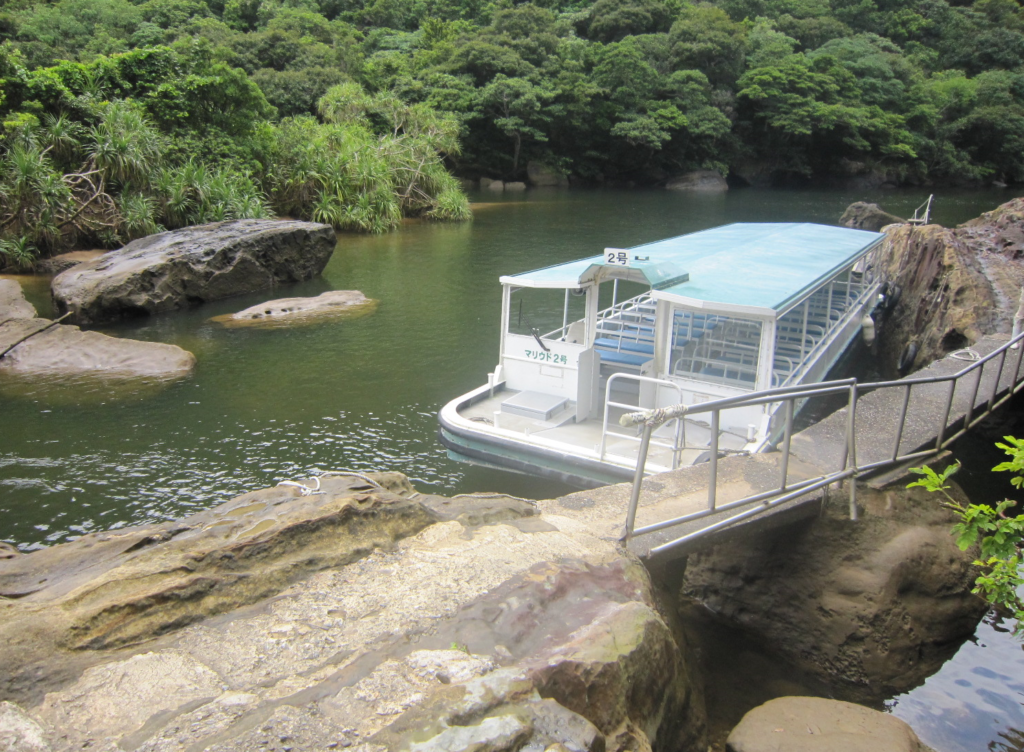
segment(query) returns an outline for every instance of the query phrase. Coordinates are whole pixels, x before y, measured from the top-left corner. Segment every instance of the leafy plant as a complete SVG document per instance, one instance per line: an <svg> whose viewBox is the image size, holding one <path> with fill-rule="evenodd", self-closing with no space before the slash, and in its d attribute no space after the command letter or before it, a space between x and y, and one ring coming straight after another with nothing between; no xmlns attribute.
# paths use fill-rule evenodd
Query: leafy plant
<svg viewBox="0 0 1024 752"><path fill-rule="evenodd" d="M1006 511L1018 503L1008 499L999 502L994 506L961 503L948 493L947 481L961 468L958 463L946 467L940 474L928 467L910 468L922 478L909 484L907 488L920 487L946 497L942 505L956 513L961 520L951 529L959 548L964 551L975 545L979 547L980 557L973 563L984 571L976 578L974 592L996 607L1011 613L1016 620L1015 634L1024 636L1024 601L1019 592L1024 585L1021 569L1024 544L1024 513L1012 518ZM1007 436L1004 443L996 443L1011 459L996 466L992 471L1007 471L1015 473L1010 482L1016 488L1024 487L1024 440Z"/></svg>

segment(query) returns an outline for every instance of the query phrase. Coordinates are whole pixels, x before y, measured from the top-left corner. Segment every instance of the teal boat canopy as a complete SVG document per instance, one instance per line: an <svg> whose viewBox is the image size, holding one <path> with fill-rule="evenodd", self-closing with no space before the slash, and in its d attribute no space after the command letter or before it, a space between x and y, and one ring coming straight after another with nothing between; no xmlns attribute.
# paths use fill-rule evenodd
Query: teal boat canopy
<svg viewBox="0 0 1024 752"><path fill-rule="evenodd" d="M522 287L545 288L574 288L612 279L626 279L650 285L654 289L653 297L695 307L746 310L768 314L781 311L811 292L825 280L840 272L885 238L882 233L809 223L736 223L626 249L626 264L609 263L605 256L592 257L501 278L501 283Z"/></svg>

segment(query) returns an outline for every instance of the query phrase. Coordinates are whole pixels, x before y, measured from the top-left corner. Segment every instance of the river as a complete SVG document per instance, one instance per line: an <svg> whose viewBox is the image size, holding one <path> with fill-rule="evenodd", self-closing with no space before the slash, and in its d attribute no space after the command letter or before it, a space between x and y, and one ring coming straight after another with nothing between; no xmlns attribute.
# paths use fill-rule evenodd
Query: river
<svg viewBox="0 0 1024 752"><path fill-rule="evenodd" d="M537 498L556 496L571 489L550 482L454 462L436 442L436 412L444 402L484 382L497 358L500 276L735 221L808 221L835 223L849 202L871 199L895 214L907 216L928 197L926 191L764 191L747 189L716 196L656 191L535 191L513 194L475 194L475 221L459 224L408 222L397 231L383 236L343 235L321 279L102 330L110 334L179 344L199 358L194 377L163 389L109 390L96 386L38 382L0 385L0 538L28 552L87 532L180 517L214 505L246 491L326 470L401 470L422 490L444 493L490 490ZM316 294L331 289L357 289L380 301L378 312L360 319L287 329L227 329L209 319L275 297ZM938 196L932 219L947 226L970 219L1017 194L996 191L944 192ZM43 315L50 314L45 280L26 280L24 287ZM1019 689L1008 700L1020 712Z"/></svg>

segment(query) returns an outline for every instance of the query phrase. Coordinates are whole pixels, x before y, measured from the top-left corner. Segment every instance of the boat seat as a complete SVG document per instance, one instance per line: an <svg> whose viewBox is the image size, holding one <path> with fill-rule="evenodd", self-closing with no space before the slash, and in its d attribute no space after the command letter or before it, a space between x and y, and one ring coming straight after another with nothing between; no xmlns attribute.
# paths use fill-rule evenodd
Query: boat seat
<svg viewBox="0 0 1024 752"><path fill-rule="evenodd" d="M648 362L651 358L647 356L613 350L609 350L598 348L596 350L602 362L610 363L638 368Z"/></svg>
<svg viewBox="0 0 1024 752"><path fill-rule="evenodd" d="M622 351L624 350L653 355L654 351L654 345L646 342L636 341L625 339L616 339L605 337L595 339L595 346L600 349L608 349L616 351Z"/></svg>

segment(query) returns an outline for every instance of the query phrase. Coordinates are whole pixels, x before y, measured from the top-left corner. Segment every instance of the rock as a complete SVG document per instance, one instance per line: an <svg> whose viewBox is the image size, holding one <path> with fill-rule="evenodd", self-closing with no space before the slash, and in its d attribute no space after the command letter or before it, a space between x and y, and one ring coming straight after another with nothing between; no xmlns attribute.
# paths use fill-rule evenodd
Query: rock
<svg viewBox="0 0 1024 752"><path fill-rule="evenodd" d="M316 322L325 319L339 317L354 317L372 313L376 308L378 301L366 298L360 291L341 290L325 292L318 296L275 299L250 307L238 312L212 318L228 326L286 326Z"/></svg>
<svg viewBox="0 0 1024 752"><path fill-rule="evenodd" d="M0 752L51 752L51 748L47 742L42 728L18 706L9 702L0 702Z"/></svg>
<svg viewBox="0 0 1024 752"><path fill-rule="evenodd" d="M694 750L707 748L702 692L687 669L686 653L655 608L654 592L643 566L575 520L554 516L539 520L534 505L493 495L445 500L417 495L402 476L326 476L319 497L286 486L245 495L219 509L174 523L93 535L0 564L0 692L18 701L60 745L54 752L87 749L151 752L356 749L365 752L396 750L543 750L574 752L637 749ZM445 509L450 518L439 522L430 508ZM474 516L473 503L492 511Z"/></svg>
<svg viewBox="0 0 1024 752"><path fill-rule="evenodd" d="M58 324L39 318L22 318L0 324L0 354L23 338L30 336L12 349L0 360L0 374L17 377L51 376L60 378L71 377L94 377L105 380L148 379L163 381L186 377L193 371L196 361L193 354L174 345L112 337L97 332L80 330L77 326Z"/></svg>
<svg viewBox="0 0 1024 752"><path fill-rule="evenodd" d="M497 192L501 192L505 190L505 185L502 181L498 180L494 180L489 182L486 186L486 190Z"/></svg>
<svg viewBox="0 0 1024 752"><path fill-rule="evenodd" d="M680 191L720 192L728 190L728 186L724 178L717 172L709 170L699 170L689 172L671 179L666 183L666 190Z"/></svg>
<svg viewBox="0 0 1024 752"><path fill-rule="evenodd" d="M507 182L504 186L504 190L510 192L521 192L526 190L526 184L523 182Z"/></svg>
<svg viewBox="0 0 1024 752"><path fill-rule="evenodd" d="M528 161L527 168L528 179L531 185L539 187L552 186L567 187L569 184L569 179L563 172L555 168L537 161Z"/></svg>
<svg viewBox="0 0 1024 752"><path fill-rule="evenodd" d="M492 183L501 182L487 177L481 177L478 182L480 189L488 189Z"/></svg>
<svg viewBox="0 0 1024 752"><path fill-rule="evenodd" d="M878 359L883 372L894 374L908 344L912 342L917 346L916 364L927 364L955 350L967 347L985 333L999 330L1001 322L1010 322L1016 305L1016 296L1013 301L1013 309L1002 312L977 255L963 241L961 233L935 225L917 226L903 224L887 228L888 239L883 260L883 277L902 291L894 308L885 312L879 336Z"/></svg>
<svg viewBox="0 0 1024 752"><path fill-rule="evenodd" d="M750 710L730 734L726 743L726 752L775 752L780 749L789 752L930 752L906 723L892 715L847 702L811 697L780 697Z"/></svg>
<svg viewBox="0 0 1024 752"><path fill-rule="evenodd" d="M0 560L13 558L16 556L20 555L20 551L16 548L8 543L0 542Z"/></svg>
<svg viewBox="0 0 1024 752"><path fill-rule="evenodd" d="M94 746L96 740L111 741L135 729L154 715L174 711L184 705L219 696L228 688L216 673L187 654L179 651L166 650L139 654L127 659L87 669L75 683L61 692L48 695L37 711L38 717L51 728L60 730L64 745L73 749L82 749Z"/></svg>
<svg viewBox="0 0 1024 752"><path fill-rule="evenodd" d="M36 317L37 313L34 307L26 300L21 287L16 281L7 279L0 279L0 325L8 321L16 319L32 319ZM0 345L0 353L5 348Z"/></svg>
<svg viewBox="0 0 1024 752"><path fill-rule="evenodd" d="M983 240L988 245L987 250L992 250L1013 259L1020 259L1024 254L1024 198L1016 198L992 211L984 213L979 217L960 225L958 229L968 231L959 233L976 248Z"/></svg>
<svg viewBox="0 0 1024 752"><path fill-rule="evenodd" d="M26 300L19 285L11 280L0 280L0 375L16 379L43 377L67 378L94 377L104 380L146 379L166 381L190 375L197 361L192 354L174 345L111 337L97 332L83 332L76 326L57 324L50 320L36 317L35 309Z"/></svg>
<svg viewBox="0 0 1024 752"><path fill-rule="evenodd" d="M107 251L97 250L81 250L61 254L37 261L35 265L36 271L46 274L56 275L79 264L100 258Z"/></svg>
<svg viewBox="0 0 1024 752"><path fill-rule="evenodd" d="M859 229L877 232L887 225L904 223L904 220L881 209L877 204L864 202L855 202L847 207L839 221L840 225L848 228Z"/></svg>
<svg viewBox="0 0 1024 752"><path fill-rule="evenodd" d="M76 323L97 323L181 309L208 301L309 279L321 272L332 254L336 242L334 230L328 225L286 220L234 220L161 233L134 241L120 250L112 251L95 260L76 265L55 277L52 283L54 301L60 313L71 311Z"/></svg>
<svg viewBox="0 0 1024 752"><path fill-rule="evenodd" d="M858 503L864 507L860 521L850 522L840 503L827 504L822 516L801 524L731 540L688 558L683 590L715 612L753 632L796 665L844 689L851 697L871 700L908 690L933 672L973 632L987 605L971 593L976 574L972 567L973 552L960 552L950 531L954 516L922 490L897 488L881 492L858 487Z"/></svg>

